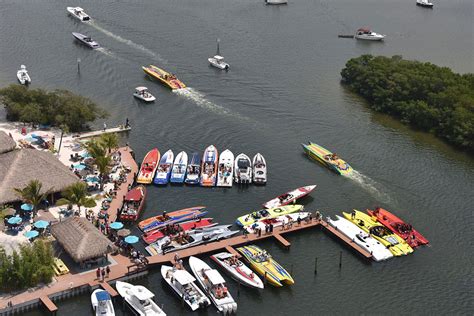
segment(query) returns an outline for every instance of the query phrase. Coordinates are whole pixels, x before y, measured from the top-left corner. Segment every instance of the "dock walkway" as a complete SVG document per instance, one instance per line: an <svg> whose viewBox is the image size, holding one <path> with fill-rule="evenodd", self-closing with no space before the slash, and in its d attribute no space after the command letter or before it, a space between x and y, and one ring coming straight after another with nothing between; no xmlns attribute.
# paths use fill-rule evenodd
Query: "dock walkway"
<svg viewBox="0 0 474 316"><path fill-rule="evenodd" d="M76 139L84 139L88 138L97 137L104 134L119 133L126 132L131 130L131 126L126 127L121 125L117 127L105 129L94 131L83 133L76 136L72 136Z"/></svg>

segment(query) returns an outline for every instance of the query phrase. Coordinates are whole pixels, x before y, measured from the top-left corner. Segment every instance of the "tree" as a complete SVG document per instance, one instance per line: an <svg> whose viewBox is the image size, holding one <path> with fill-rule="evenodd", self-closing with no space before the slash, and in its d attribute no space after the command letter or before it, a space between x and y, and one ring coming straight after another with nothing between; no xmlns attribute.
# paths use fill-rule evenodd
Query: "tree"
<svg viewBox="0 0 474 316"><path fill-rule="evenodd" d="M15 193L25 202L34 206L32 212L33 214L33 219L37 214L37 209L40 203L52 192L50 188L48 191L42 193L42 184L39 180L35 179L30 181L25 188L22 189L18 188L14 188Z"/></svg>
<svg viewBox="0 0 474 316"><path fill-rule="evenodd" d="M103 190L104 181L110 170L110 164L112 160L110 156L100 156L95 159L95 163L97 167L100 174L100 189Z"/></svg>
<svg viewBox="0 0 474 316"><path fill-rule="evenodd" d="M100 136L99 143L106 149L107 149L108 154L110 154L112 150L118 147L119 143L117 135L113 133L109 133L107 134L103 134Z"/></svg>
<svg viewBox="0 0 474 316"><path fill-rule="evenodd" d="M63 197L56 202L57 205L78 205L79 215L81 212L81 206L90 207L95 207L96 203L93 198L88 195L87 184L83 182L78 182L73 184L66 188L62 194Z"/></svg>

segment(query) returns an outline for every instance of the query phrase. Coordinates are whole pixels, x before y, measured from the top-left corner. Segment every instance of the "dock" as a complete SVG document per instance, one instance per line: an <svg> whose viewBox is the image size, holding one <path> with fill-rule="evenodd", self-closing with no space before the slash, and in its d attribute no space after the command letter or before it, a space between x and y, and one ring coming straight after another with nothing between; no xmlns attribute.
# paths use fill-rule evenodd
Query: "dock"
<svg viewBox="0 0 474 316"><path fill-rule="evenodd" d="M90 138L97 137L104 134L119 133L127 132L131 130L130 126L127 127L123 125L119 125L118 127L111 128L94 131L83 133L73 136L76 139L85 139Z"/></svg>

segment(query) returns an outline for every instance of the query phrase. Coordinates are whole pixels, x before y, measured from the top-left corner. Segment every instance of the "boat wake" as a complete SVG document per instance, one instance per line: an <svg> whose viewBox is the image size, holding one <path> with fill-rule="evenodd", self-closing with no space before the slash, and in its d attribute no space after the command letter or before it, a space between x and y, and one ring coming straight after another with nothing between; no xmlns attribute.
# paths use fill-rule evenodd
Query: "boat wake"
<svg viewBox="0 0 474 316"><path fill-rule="evenodd" d="M392 202L391 201L390 195L380 189L381 185L377 182L369 177L355 170L349 174L345 176L355 182L372 195L377 198L380 202L388 203Z"/></svg>
<svg viewBox="0 0 474 316"><path fill-rule="evenodd" d="M101 48L97 48L96 51L98 51L105 55L116 59L124 61L123 60L123 59L118 56L111 51L103 47L99 47Z"/></svg>

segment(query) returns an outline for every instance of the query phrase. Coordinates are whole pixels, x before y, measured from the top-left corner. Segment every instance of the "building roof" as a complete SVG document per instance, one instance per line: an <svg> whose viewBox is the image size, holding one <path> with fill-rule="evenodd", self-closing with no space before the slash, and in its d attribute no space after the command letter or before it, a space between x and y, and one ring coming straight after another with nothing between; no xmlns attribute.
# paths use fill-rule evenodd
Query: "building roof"
<svg viewBox="0 0 474 316"><path fill-rule="evenodd" d="M8 135L4 131L0 131L0 154L8 152L14 150L16 146L16 142Z"/></svg>

